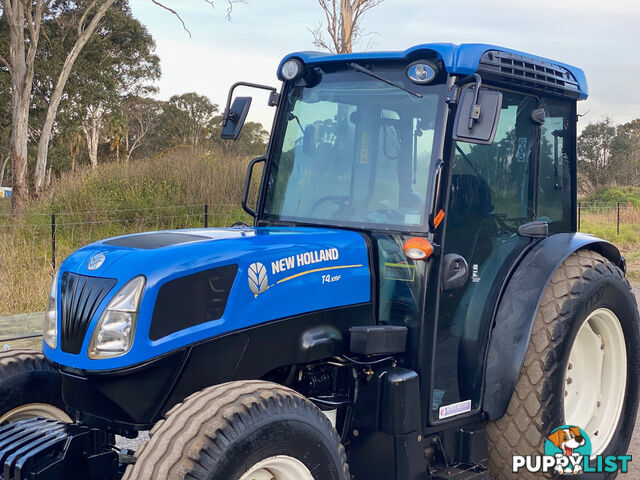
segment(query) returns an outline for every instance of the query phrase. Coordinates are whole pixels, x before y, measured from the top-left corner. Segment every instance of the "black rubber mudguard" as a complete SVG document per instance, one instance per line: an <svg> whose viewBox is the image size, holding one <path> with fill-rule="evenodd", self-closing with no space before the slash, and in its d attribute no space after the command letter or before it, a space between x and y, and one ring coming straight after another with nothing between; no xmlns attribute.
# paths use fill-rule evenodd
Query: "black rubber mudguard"
<svg viewBox="0 0 640 480"><path fill-rule="evenodd" d="M624 261L617 247L606 241L593 236L577 233L559 233L539 241L521 261L511 276L501 298L493 324L486 360L483 399L483 410L490 420L500 419L505 413L514 390L525 358L534 322L542 296L554 273L567 257L581 249L590 249L596 251L624 270Z"/></svg>

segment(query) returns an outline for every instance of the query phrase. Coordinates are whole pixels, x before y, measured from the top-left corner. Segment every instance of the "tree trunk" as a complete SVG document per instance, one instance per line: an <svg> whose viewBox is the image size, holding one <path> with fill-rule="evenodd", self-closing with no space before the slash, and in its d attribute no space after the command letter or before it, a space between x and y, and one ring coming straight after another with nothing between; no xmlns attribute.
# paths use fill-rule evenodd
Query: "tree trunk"
<svg viewBox="0 0 640 480"><path fill-rule="evenodd" d="M83 129L85 134L91 168L94 169L98 166L98 149L100 136L100 132L102 128L102 119L101 106L91 108L90 116L83 121Z"/></svg>
<svg viewBox="0 0 640 480"><path fill-rule="evenodd" d="M12 214L21 214L28 199L29 190L27 178L28 134L29 104L34 72L33 67L39 34L39 28L42 12L42 5L39 1L33 18L26 18L25 11L25 4L21 2L9 2L2 0L4 14L9 24L9 59L11 79L12 105L11 155L13 173ZM29 22L29 31L31 35L28 51L25 42L25 22Z"/></svg>
<svg viewBox="0 0 640 480"><path fill-rule="evenodd" d="M2 167L0 169L0 185L1 187L4 179L4 176L8 162L11 158L11 156L10 154L6 156L2 163Z"/></svg>
<svg viewBox="0 0 640 480"><path fill-rule="evenodd" d="M84 16L78 27L79 35L74 45L70 51L65 61L52 94L43 127L38 146L38 151L34 179L34 195L38 198L42 195L45 178L47 164L48 150L52 134L54 123L66 84L74 64L81 51L91 37L100 21L104 16L106 12L113 4L116 0L105 0L96 12L94 16L86 27L84 27ZM97 144L94 157L97 166ZM93 3L87 10L92 9ZM96 167L93 163L91 167Z"/></svg>
<svg viewBox="0 0 640 480"><path fill-rule="evenodd" d="M341 0L341 15L342 19L341 26L341 40L340 51L336 53L352 53L352 40L353 18L353 7L350 0Z"/></svg>

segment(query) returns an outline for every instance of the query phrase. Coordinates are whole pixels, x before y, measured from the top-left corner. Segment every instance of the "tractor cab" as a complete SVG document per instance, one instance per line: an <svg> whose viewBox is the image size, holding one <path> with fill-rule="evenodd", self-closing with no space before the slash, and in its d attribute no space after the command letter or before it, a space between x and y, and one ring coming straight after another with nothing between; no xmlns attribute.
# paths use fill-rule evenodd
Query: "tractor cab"
<svg viewBox="0 0 640 480"><path fill-rule="evenodd" d="M259 196L253 209L244 204L258 226L319 226L360 231L369 246L377 325L407 327L409 351L406 363L419 372L424 425L436 425L482 414L487 348L496 306L506 281L519 259L540 239L559 232L575 232L576 100L587 94L581 70L487 45L423 45L400 53L327 56L307 53L291 54L282 61L278 74L284 82L281 92L270 97L278 108L267 155L251 163L265 162ZM231 106L233 87L225 116L229 138L239 131L238 119L246 112L246 98Z"/></svg>

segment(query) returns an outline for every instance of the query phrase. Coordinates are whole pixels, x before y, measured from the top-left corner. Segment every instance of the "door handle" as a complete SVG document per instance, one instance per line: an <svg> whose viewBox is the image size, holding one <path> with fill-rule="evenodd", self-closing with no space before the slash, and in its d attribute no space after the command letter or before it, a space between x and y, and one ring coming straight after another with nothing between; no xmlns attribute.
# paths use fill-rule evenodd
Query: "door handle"
<svg viewBox="0 0 640 480"><path fill-rule="evenodd" d="M449 253L444 256L443 261L443 272L441 277L442 281L442 290L445 291L456 289L462 287L466 282L469 276L469 269L467 261L460 255L453 253Z"/></svg>

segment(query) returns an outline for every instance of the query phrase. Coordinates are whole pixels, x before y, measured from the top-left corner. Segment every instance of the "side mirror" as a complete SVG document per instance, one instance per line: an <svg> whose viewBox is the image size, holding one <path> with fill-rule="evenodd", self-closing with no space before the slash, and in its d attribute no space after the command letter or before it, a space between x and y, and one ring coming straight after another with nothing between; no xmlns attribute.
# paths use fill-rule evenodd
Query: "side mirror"
<svg viewBox="0 0 640 480"><path fill-rule="evenodd" d="M481 88L479 82L474 87L464 88L461 93L454 123L453 140L486 145L493 143L495 137L501 109L503 96L502 92Z"/></svg>
<svg viewBox="0 0 640 480"><path fill-rule="evenodd" d="M250 97L237 97L234 101L231 107L223 116L221 136L222 139L229 139L236 140L240 133L244 124L251 104L252 98Z"/></svg>

